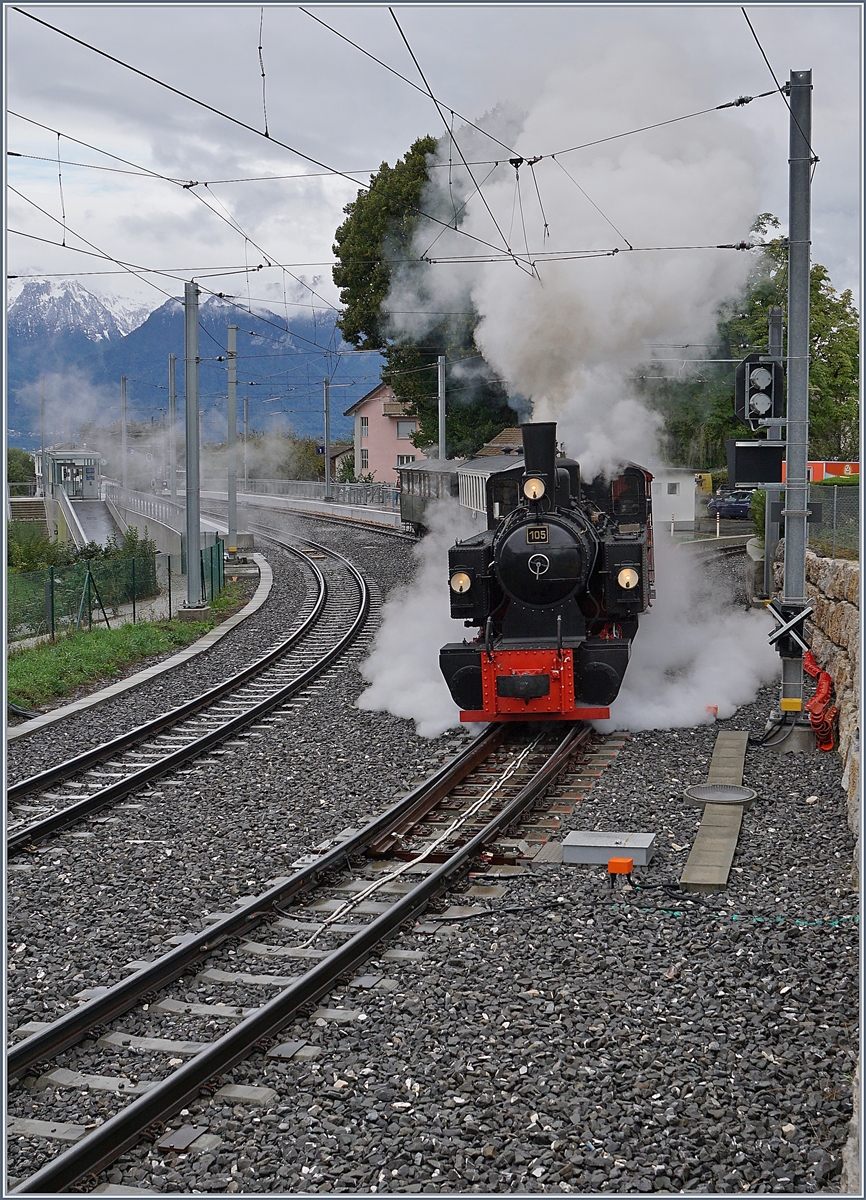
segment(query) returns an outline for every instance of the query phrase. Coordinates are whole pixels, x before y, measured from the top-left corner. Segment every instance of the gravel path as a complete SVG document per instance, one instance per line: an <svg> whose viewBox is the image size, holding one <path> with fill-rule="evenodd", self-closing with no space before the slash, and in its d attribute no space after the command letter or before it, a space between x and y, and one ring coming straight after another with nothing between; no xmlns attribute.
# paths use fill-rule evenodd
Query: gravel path
<svg viewBox="0 0 866 1200"><path fill-rule="evenodd" d="M508 882L494 909L517 903L550 905L479 918L433 936L407 932L393 944L422 957L374 960L363 970L380 978L371 986L350 986L320 1002L360 1013L348 1022L305 1018L283 1032L308 1041L310 1058L282 1063L254 1057L222 1081L273 1088L261 1105L203 1098L173 1122L208 1127L205 1142L180 1155L140 1146L101 1176L101 1181L167 1192L533 1192L666 1191L795 1193L834 1189L847 1125L857 1037L857 926L841 769L836 755L776 755L756 748L747 755L744 782L760 792L746 816L728 891L703 903L676 902L649 885L678 878L701 814L680 801L681 788L705 777L717 728L761 729L777 695L771 688L719 727L633 735L568 823L571 828L657 831L660 849L651 867L635 872L650 890L609 893L603 868L539 866ZM464 741L460 732L424 742L397 718L357 710L359 646L315 698L170 790L87 839L62 838L13 874L9 929L15 966L8 995L13 1023L58 1012L79 989L117 979L126 960L156 951L232 897L259 889L313 843L376 810ZM346 550L384 592L407 575L409 546L371 532L300 520L299 532ZM148 1063L123 1050L117 1065L147 1073ZM239 988L231 997L240 1004L260 1002L261 993ZM86 1045L67 1064L86 1071ZM188 979L188 998L201 1000L202 985ZM179 867L184 875L183 893L173 887ZM191 1019L190 1037L206 1031Z"/></svg>

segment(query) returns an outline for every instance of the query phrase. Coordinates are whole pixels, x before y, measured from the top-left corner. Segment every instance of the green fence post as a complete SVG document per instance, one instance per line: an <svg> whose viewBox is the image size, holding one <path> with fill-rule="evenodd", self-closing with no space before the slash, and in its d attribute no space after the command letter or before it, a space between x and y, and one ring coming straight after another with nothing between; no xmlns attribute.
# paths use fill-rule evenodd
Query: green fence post
<svg viewBox="0 0 866 1200"><path fill-rule="evenodd" d="M54 586L54 566L49 566L49 607L50 629L51 640L55 640L55 609Z"/></svg>
<svg viewBox="0 0 866 1200"><path fill-rule="evenodd" d="M168 619L171 620L172 599L171 580L171 557L170 553L167 557L168 569L167 581L168 601Z"/></svg>
<svg viewBox="0 0 866 1200"><path fill-rule="evenodd" d="M90 565L88 561L87 568L86 582L87 594L88 622L88 631L92 633L92 609L91 586L91 576Z"/></svg>
<svg viewBox="0 0 866 1200"><path fill-rule="evenodd" d="M211 547L210 560L210 582L211 588L210 601L213 602L215 596L214 587L214 553L215 545Z"/></svg>
<svg viewBox="0 0 866 1200"><path fill-rule="evenodd" d="M135 558L132 558L131 562L132 580L132 616L133 624L136 623L136 587Z"/></svg>
<svg viewBox="0 0 866 1200"><path fill-rule="evenodd" d="M204 549L200 553L199 569L201 576L201 590L204 601L207 599L206 588L206 578L204 560Z"/></svg>

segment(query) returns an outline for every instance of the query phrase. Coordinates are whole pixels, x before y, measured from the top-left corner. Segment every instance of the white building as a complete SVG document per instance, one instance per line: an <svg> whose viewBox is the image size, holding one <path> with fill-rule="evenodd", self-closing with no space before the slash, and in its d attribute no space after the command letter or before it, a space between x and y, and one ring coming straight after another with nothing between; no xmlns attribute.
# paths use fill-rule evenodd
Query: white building
<svg viewBox="0 0 866 1200"><path fill-rule="evenodd" d="M695 470L688 468L653 467L652 496L653 523L658 533L664 529L670 530L671 522L675 531L693 531L696 526L696 497Z"/></svg>

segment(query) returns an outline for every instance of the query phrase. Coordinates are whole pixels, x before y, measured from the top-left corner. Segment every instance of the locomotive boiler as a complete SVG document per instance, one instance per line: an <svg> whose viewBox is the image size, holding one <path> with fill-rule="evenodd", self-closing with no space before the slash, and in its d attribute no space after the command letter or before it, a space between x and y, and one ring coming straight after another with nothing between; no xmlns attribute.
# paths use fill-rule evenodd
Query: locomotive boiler
<svg viewBox="0 0 866 1200"><path fill-rule="evenodd" d="M453 545L448 554L451 617L478 631L472 640L448 643L440 650L440 667L463 721L501 721L605 719L622 683L640 616L653 599L653 577L650 472L629 463L613 478L582 481L578 462L557 455L555 422L521 425L524 458L482 475L467 469L467 484L473 484L487 515L487 529Z"/></svg>

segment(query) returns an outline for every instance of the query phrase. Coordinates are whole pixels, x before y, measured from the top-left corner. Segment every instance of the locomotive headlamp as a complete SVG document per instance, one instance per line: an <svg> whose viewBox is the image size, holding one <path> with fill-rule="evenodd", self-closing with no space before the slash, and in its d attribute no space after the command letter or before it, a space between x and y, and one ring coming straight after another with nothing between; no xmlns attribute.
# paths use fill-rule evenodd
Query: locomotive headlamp
<svg viewBox="0 0 866 1200"><path fill-rule="evenodd" d="M458 571L451 576L450 583L450 587L455 593L462 594L468 591L471 586L471 578L466 572Z"/></svg>
<svg viewBox="0 0 866 1200"><path fill-rule="evenodd" d="M523 485L523 491L525 496L531 500L536 501L542 498L545 493L545 486L543 480L533 477L526 480Z"/></svg>
<svg viewBox="0 0 866 1200"><path fill-rule="evenodd" d="M634 569L629 567L623 569L618 573L617 580L619 586L626 590L630 590L636 587L639 582L639 573Z"/></svg>

